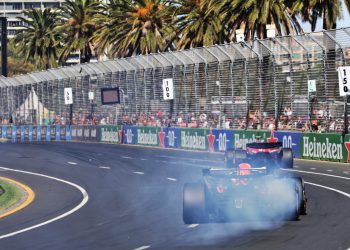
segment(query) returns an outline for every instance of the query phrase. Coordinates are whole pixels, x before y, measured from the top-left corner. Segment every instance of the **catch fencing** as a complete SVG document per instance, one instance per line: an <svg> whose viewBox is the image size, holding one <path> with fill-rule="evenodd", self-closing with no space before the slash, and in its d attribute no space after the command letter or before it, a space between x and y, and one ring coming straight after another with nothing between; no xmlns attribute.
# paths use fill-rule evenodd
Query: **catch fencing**
<svg viewBox="0 0 350 250"><path fill-rule="evenodd" d="M339 95L337 67L350 64L350 28L335 30L261 40L257 40L247 43L233 43L181 51L152 54L59 68L8 78L0 78L0 119L2 124L63 125L70 123L75 124L113 124L159 126L165 126L248 129L253 128L270 129L291 130L339 132L344 131L344 120L345 108L349 109L345 99ZM101 95L100 88L119 87L121 104L107 106L101 105ZM173 79L174 87L174 100L163 100L163 79ZM70 106L64 103L64 88L73 88L73 118L70 122ZM89 92L94 92L94 100L89 100ZM310 79L316 86L308 87Z"/></svg>

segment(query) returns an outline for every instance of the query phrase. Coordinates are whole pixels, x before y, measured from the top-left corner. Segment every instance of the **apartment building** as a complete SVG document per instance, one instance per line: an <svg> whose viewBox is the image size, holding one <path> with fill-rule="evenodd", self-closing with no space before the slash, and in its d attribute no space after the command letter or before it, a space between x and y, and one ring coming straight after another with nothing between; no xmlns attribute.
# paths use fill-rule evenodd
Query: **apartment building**
<svg viewBox="0 0 350 250"><path fill-rule="evenodd" d="M24 17L23 10L34 8L48 8L48 7L52 8L60 6L64 0L43 0L39 1L33 0L21 0L23 1L15 0L7 0L3 1L0 1L0 15L7 17L8 23L8 36L9 38L13 37L17 33L20 28L21 30L22 22L17 17Z"/></svg>

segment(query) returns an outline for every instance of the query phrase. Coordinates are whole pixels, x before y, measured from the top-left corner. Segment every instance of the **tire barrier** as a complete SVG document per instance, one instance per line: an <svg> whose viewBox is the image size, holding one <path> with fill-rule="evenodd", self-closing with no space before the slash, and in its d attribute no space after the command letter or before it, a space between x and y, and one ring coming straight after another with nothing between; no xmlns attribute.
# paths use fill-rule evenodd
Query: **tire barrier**
<svg viewBox="0 0 350 250"><path fill-rule="evenodd" d="M205 151L214 152L224 152L228 149L239 148L245 149L247 143L258 142L282 142L284 148L292 148L294 157L306 159L327 161L344 162L350 162L350 134L346 135L327 133L309 133L282 131L252 130L199 129L183 128L130 126L104 125L99 126L85 125L69 125L63 126L59 125L43 126L21 125L23 126L9 126L5 125L0 127L1 143L28 143L39 142L62 141L98 142L120 144L139 145L155 147Z"/></svg>

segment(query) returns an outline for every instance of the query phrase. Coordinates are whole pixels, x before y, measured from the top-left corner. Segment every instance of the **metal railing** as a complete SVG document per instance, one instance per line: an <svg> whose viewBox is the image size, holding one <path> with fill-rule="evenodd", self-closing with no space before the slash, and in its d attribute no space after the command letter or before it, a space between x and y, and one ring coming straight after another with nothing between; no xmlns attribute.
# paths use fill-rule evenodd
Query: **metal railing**
<svg viewBox="0 0 350 250"><path fill-rule="evenodd" d="M256 128L297 130L344 131L344 123L345 99L339 96L337 68L348 64L350 59L350 28L334 30L294 36L277 37L273 39L258 40L248 43L234 43L174 52L161 53L65 67L8 78L0 78L0 120L4 124L12 123L19 124L64 124L69 122L69 106L64 104L64 88L71 87L73 91L74 102L72 124L118 124L122 123L157 126L172 126L240 128ZM121 93L121 104L113 106L102 106L100 88L119 86ZM162 81L167 78L172 78L174 83L174 101L163 100ZM316 92L308 92L308 80L316 80ZM95 94L94 101L88 100L88 94L92 90Z"/></svg>

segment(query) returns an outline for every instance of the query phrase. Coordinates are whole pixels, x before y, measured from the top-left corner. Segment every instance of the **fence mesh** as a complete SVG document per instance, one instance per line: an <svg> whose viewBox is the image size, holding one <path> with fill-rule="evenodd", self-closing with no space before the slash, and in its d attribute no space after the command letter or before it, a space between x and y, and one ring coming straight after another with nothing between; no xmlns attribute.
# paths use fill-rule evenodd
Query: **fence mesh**
<svg viewBox="0 0 350 250"><path fill-rule="evenodd" d="M156 126L205 127L219 128L310 130L340 132L344 130L344 120L345 108L349 109L345 99L339 95L337 67L350 64L350 28L260 40L255 40L249 43L236 43L217 45L211 47L125 58L102 62L70 66L8 78L0 77L0 121L4 124L64 124L68 123L79 124L128 124ZM121 103L117 105L101 105L101 88L119 87ZM174 100L163 100L162 79L173 78L174 88ZM74 102L72 108L73 118L70 122L70 106L64 103L64 88L72 88ZM309 93L308 84L310 80L316 81L316 90ZM89 100L89 92L94 92L94 100Z"/></svg>

